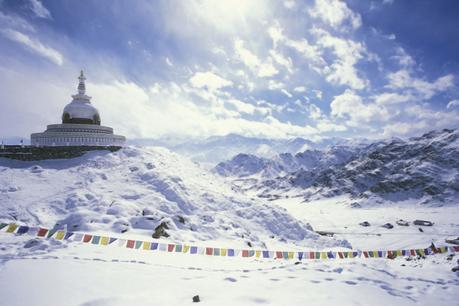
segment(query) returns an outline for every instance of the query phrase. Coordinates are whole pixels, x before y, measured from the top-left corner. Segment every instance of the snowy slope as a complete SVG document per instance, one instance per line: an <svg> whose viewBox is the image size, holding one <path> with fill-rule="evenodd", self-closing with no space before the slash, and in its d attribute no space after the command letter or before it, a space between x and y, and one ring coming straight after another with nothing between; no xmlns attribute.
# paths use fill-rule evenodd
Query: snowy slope
<svg viewBox="0 0 459 306"><path fill-rule="evenodd" d="M128 239L150 240L154 228L163 221L169 224L169 238L160 238L162 242L191 242L199 246L242 247L249 249L248 242L257 247L291 250L325 249L347 246L365 250L428 247L432 242L443 246L445 237L456 237L459 227L454 206L438 207L416 205L416 201L356 208L350 205L354 200L348 195L304 203L303 195L266 202L262 199L247 197L253 190L242 193L227 181L258 176L259 181L268 182L257 172L246 177L221 177L178 155L161 148L130 148L114 153L94 152L77 159L29 163L0 159L0 221L14 221L49 227L58 224L71 230L81 230ZM423 258L315 260L287 260L209 256L127 249L114 245L104 246L49 239L33 239L27 235L20 236L0 231L0 305L18 306L27 305L45 306L184 305L191 304L193 295L200 295L202 305L453 305L459 298L459 275L450 270L457 265L457 255L439 254ZM408 159L442 166L442 172L448 163L453 172L458 144L449 133L442 132L411 140L409 144L423 149ZM382 224L399 220L429 219L436 224L432 227L425 227L421 233L416 226L383 228ZM294 195L305 190L284 179L285 189L280 189L278 178L270 177L273 186L270 190L278 195ZM335 237L319 237L310 230L309 222L315 229L335 232ZM379 143L368 149L390 157L385 143ZM430 145L441 151L441 159L435 153L426 158L422 152ZM351 161L364 161L369 151L353 157ZM384 165L389 165L404 154L397 152ZM352 162L336 165L332 170L344 168ZM363 228L358 224L368 220L372 226ZM448 174L437 181L451 181L452 176ZM246 169L258 169L249 164ZM294 156L281 155L287 160ZM428 172L433 176L439 172Z"/></svg>
<svg viewBox="0 0 459 306"><path fill-rule="evenodd" d="M121 232L129 232L150 237L156 227L162 223L168 226L169 240L185 242L223 240L231 241L233 247L250 245L264 248L268 246L290 242L300 245L312 246L324 243L329 246L339 245L344 246L346 242L324 240L312 231L310 225L298 221L283 209L269 206L258 200L253 200L244 195L234 191L223 179L201 168L196 164L165 149L159 148L138 148L128 147L114 154L93 152L81 158L68 160L45 161L32 163L13 161L3 159L0 163L0 220L7 221L18 220L26 224L65 227L72 231L81 230Z"/></svg>

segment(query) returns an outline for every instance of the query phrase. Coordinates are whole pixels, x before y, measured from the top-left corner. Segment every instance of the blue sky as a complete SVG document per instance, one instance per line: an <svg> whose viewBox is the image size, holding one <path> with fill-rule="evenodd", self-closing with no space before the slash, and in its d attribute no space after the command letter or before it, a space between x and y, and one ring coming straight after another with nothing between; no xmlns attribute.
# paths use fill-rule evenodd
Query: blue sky
<svg viewBox="0 0 459 306"><path fill-rule="evenodd" d="M102 124L113 126L117 132L132 138L150 138L170 136L189 137L204 137L234 133L250 136L282 138L299 136L312 139L323 137L402 137L416 135L432 129L455 128L459 125L459 30L459 3L455 1L403 1L399 0L349 1L325 0L300 1L236 0L177 1L14 1L0 0L0 138L16 136L27 138L30 133L44 130L46 125L59 122L62 110L75 92L79 70L84 68L87 78L87 91L101 114Z"/></svg>

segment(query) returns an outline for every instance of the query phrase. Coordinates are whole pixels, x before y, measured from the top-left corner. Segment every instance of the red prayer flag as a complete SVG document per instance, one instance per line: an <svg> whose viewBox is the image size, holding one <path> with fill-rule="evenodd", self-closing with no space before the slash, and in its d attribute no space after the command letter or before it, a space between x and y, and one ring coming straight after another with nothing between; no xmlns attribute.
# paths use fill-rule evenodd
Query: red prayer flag
<svg viewBox="0 0 459 306"><path fill-rule="evenodd" d="M83 242L87 243L91 241L92 237L92 235L85 234L83 238Z"/></svg>
<svg viewBox="0 0 459 306"><path fill-rule="evenodd" d="M243 250L242 253L242 257L248 257L249 253L248 250Z"/></svg>
<svg viewBox="0 0 459 306"><path fill-rule="evenodd" d="M309 252L309 256L310 254L309 258L311 259L315 259L315 252Z"/></svg>
<svg viewBox="0 0 459 306"><path fill-rule="evenodd" d="M127 243L126 247L129 248L134 248L135 242L134 240L128 240Z"/></svg>
<svg viewBox="0 0 459 306"><path fill-rule="evenodd" d="M173 252L175 247L175 245L173 244L168 244L168 252Z"/></svg>
<svg viewBox="0 0 459 306"><path fill-rule="evenodd" d="M344 254L342 252L338 252L339 258L343 259L344 258Z"/></svg>
<svg viewBox="0 0 459 306"><path fill-rule="evenodd" d="M206 250L206 255L213 255L213 248L211 248L207 247Z"/></svg>
<svg viewBox="0 0 459 306"><path fill-rule="evenodd" d="M283 252L279 251L277 251L276 254L276 258L278 258L282 259L283 257Z"/></svg>
<svg viewBox="0 0 459 306"><path fill-rule="evenodd" d="M363 253L366 259L367 257L368 259L369 255L367 251L365 251L363 252Z"/></svg>
<svg viewBox="0 0 459 306"><path fill-rule="evenodd" d="M44 237L48 231L48 230L43 228L39 228L37 235L37 236L42 237Z"/></svg>

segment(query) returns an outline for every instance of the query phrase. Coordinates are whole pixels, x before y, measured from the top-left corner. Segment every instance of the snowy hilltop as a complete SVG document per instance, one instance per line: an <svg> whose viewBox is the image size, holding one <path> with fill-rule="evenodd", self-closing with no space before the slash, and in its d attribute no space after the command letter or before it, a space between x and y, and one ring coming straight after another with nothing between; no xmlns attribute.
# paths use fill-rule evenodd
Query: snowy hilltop
<svg viewBox="0 0 459 306"><path fill-rule="evenodd" d="M289 153L282 154L269 158L246 154L241 154L228 161L220 163L214 168L214 172L226 177L242 190L249 191L263 198L274 199L288 195L301 196L306 200L350 194L360 203L384 200L397 201L409 199L417 199L419 203L445 204L454 201L459 194L459 131L446 129L441 131L434 131L407 140L391 139L367 145L349 146L334 146L325 150L309 150L293 155Z"/></svg>
<svg viewBox="0 0 459 306"><path fill-rule="evenodd" d="M325 240L313 231L310 225L297 220L281 208L267 205L259 200L250 198L234 190L220 177L202 168L198 164L162 148L141 148L127 147L115 153L91 152L82 157L68 160L53 160L37 162L24 162L0 159L0 220L8 222L17 221L32 225L44 225L50 227L66 228L73 231L105 231L153 236L155 232L158 238L184 242L222 240L230 241L234 245L263 247L290 242L300 245L350 246L344 241Z"/></svg>

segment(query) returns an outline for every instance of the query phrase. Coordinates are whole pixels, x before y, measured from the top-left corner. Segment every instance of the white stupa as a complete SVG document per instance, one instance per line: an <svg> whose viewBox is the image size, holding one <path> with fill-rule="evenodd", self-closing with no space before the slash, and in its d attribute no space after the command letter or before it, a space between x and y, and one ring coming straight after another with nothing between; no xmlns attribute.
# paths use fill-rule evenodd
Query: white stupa
<svg viewBox="0 0 459 306"><path fill-rule="evenodd" d="M62 124L56 124L48 125L46 131L42 133L35 133L31 134L31 144L34 146L123 146L126 140L125 136L114 135L112 127L101 126L101 120L98 110L90 103L91 97L87 96L85 92L85 78L82 70L79 78L78 93L72 96L73 100L65 106L62 116Z"/></svg>

